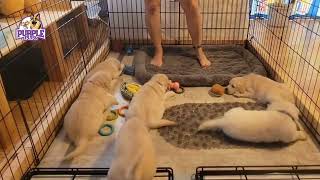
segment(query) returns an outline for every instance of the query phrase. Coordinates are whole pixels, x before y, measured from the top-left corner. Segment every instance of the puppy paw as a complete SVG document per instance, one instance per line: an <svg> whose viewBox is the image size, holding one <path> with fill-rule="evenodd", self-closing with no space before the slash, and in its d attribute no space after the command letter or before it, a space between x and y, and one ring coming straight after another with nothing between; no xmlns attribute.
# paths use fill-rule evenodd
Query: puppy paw
<svg viewBox="0 0 320 180"><path fill-rule="evenodd" d="M239 93L234 93L233 96L239 98L243 97L243 95Z"/></svg>
<svg viewBox="0 0 320 180"><path fill-rule="evenodd" d="M202 124L198 127L197 132L199 132L207 129L207 125L204 123Z"/></svg>
<svg viewBox="0 0 320 180"><path fill-rule="evenodd" d="M306 136L305 132L302 131L298 131L298 140L303 140L301 141L307 140L307 136Z"/></svg>
<svg viewBox="0 0 320 180"><path fill-rule="evenodd" d="M174 98L175 97L175 93L171 91L170 91L166 93L165 96L165 100L169 100Z"/></svg>

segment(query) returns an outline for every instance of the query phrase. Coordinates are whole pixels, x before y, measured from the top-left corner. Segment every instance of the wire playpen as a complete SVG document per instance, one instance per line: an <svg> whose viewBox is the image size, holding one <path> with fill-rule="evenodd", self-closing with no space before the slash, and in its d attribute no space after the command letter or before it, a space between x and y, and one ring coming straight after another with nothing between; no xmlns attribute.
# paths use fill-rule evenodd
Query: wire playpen
<svg viewBox="0 0 320 180"><path fill-rule="evenodd" d="M33 5L16 10L7 16L0 16L0 71L1 75L0 104L0 178L5 179L19 179L22 175L38 165L53 141L62 124L63 116L79 92L82 80L88 71L108 55L112 43L120 42L134 48L151 45L144 19L145 13L143 0L90 0L80 1L58 0L35 1ZM318 4L313 1L300 0L292 1L238 0L199 0L202 16L203 25L202 29L204 46L234 44L242 45L259 58L267 70L271 78L289 85L297 98L297 103L302 115L301 119L310 131L317 143L320 143L319 131L320 109L320 57L319 53L320 43L319 31L320 24L317 15L299 12L300 7L308 8L312 12L318 9ZM192 45L183 11L178 1L161 0L161 29L164 45ZM45 40L37 41L26 41L22 39L16 39L16 31L25 17L39 13L43 28L46 32Z"/></svg>

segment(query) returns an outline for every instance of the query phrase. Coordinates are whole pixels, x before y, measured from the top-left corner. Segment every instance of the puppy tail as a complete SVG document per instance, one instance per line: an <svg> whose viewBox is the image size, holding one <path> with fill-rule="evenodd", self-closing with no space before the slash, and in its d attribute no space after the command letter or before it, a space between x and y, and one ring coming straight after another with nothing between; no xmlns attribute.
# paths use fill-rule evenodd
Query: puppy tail
<svg viewBox="0 0 320 180"><path fill-rule="evenodd" d="M222 122L220 118L219 119L209 120L203 123L198 127L198 131L209 130L215 131L219 129L221 129L222 125L223 120Z"/></svg>
<svg viewBox="0 0 320 180"><path fill-rule="evenodd" d="M73 151L66 156L64 157L64 161L66 160L70 160L79 155L85 150L88 144L88 140L86 139L82 139L84 140L80 140L80 141L74 151Z"/></svg>

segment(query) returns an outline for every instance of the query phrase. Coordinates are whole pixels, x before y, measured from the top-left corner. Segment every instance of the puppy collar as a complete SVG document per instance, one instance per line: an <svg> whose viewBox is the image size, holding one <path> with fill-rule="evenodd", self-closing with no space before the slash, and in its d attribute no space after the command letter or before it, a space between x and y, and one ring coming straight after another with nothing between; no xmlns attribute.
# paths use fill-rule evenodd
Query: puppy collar
<svg viewBox="0 0 320 180"><path fill-rule="evenodd" d="M279 112L287 115L293 120L296 125L298 131L300 131L301 130L298 124L293 116L289 113L285 111L281 110L276 110Z"/></svg>

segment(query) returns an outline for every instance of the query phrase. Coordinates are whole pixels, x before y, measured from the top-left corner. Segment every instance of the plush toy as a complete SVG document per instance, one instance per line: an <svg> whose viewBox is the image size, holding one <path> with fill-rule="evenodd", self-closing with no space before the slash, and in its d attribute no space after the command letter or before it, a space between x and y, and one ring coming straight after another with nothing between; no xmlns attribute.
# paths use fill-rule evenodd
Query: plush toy
<svg viewBox="0 0 320 180"><path fill-rule="evenodd" d="M214 95L219 96L225 95L224 94L225 88L222 86L218 84L216 84L212 86L211 91Z"/></svg>

